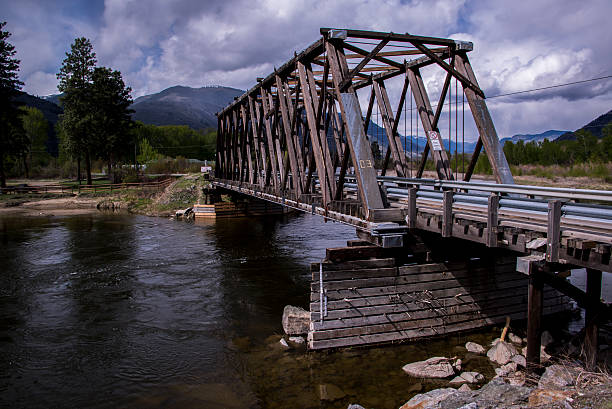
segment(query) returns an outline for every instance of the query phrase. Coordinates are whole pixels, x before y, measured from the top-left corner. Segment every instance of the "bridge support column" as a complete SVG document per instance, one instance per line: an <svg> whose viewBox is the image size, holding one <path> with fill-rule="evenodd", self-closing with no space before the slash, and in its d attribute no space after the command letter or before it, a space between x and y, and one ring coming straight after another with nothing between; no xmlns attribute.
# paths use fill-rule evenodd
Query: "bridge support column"
<svg viewBox="0 0 612 409"><path fill-rule="evenodd" d="M594 369L596 362L598 347L598 310L593 306L587 306L585 314L585 325L584 356L587 369ZM587 297L593 300L600 300L601 294L602 272L594 269L587 269L587 282L586 289Z"/></svg>

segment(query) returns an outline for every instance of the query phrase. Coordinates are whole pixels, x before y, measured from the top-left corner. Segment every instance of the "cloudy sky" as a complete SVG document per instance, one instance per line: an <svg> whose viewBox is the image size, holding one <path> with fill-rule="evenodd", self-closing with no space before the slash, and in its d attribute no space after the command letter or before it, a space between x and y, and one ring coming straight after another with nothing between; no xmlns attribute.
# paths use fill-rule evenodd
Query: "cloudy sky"
<svg viewBox="0 0 612 409"><path fill-rule="evenodd" d="M27 92L40 96L57 93L56 73L74 38L84 36L92 40L99 64L120 70L135 97L160 91L175 84L196 87L216 84L246 89L254 85L256 77L264 76L319 37L319 27L343 27L455 38L474 42L474 50L469 56L478 79L487 96L491 96L604 76L612 74L612 31L609 26L612 4L609 0L587 0L580 2L569 0L492 1L480 0L327 0L306 2L287 0L22 0L0 0L1 20L7 20L6 29L13 33L10 41L16 46L21 63L20 75ZM489 106L500 137L521 133L536 133L551 129L575 129L612 108L612 79L489 100ZM435 92L435 78L430 78L427 85Z"/></svg>

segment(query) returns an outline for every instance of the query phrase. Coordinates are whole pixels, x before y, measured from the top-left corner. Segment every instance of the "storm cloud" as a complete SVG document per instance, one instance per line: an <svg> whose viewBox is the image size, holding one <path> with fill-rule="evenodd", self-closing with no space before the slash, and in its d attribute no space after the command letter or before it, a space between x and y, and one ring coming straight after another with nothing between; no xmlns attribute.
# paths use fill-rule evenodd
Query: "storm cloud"
<svg viewBox="0 0 612 409"><path fill-rule="evenodd" d="M84 35L92 40L100 64L120 70L136 96L154 93L177 84L197 87L216 84L246 89L254 85L256 77L264 76L319 37L319 27L344 27L456 38L474 42L474 50L470 55L479 83L489 97L612 74L612 55L609 51L612 35L607 22L612 6L609 1L595 0L581 4L567 0L533 0L526 4L514 1L455 1L345 0L310 2L279 0L246 1L242 0L161 0L139 1L114 0L83 2L65 0L54 2L27 0L18 2L0 1L9 30L21 61L21 78L26 83L25 90L33 94L45 95L57 92L55 75L73 38ZM612 80L602 80L578 85L491 99L489 105L500 136L551 129L574 129L612 108ZM426 77L426 84L433 94L439 91L441 79L439 74Z"/></svg>

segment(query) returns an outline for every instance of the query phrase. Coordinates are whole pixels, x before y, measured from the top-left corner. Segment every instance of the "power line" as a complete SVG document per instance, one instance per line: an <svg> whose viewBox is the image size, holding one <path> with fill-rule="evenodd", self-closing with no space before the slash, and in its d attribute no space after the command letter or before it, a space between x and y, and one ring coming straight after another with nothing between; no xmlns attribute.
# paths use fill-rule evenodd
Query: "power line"
<svg viewBox="0 0 612 409"><path fill-rule="evenodd" d="M612 75L605 76L588 79L561 84L560 84L537 88L526 90L519 91L508 93L496 95L487 97L489 99L507 96L544 90L556 88L584 83L600 80L612 78Z"/></svg>

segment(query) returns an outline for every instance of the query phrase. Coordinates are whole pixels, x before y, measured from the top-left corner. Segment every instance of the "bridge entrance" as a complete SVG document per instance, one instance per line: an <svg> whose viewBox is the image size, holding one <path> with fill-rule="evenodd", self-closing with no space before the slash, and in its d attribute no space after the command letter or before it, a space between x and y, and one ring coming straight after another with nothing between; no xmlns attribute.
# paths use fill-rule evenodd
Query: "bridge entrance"
<svg viewBox="0 0 612 409"><path fill-rule="evenodd" d="M478 276L483 269L493 273L487 292L496 288L516 271L522 272L529 306L529 361L538 361L540 324L546 297L545 283L587 307L588 346L592 356L596 349L598 324L610 319L610 307L600 301L601 271L611 272L612 222L612 192L515 185L487 106L467 55L474 48L470 42L405 34L323 28L321 38L281 66L218 113L217 157L214 186L317 215L356 227L359 237L380 254L337 262L351 262L355 269L338 268L328 257L313 274L312 347L326 324L315 320L325 306L325 298L317 298L316 291L325 293L326 281L344 281L333 290L328 287L328 302L347 302L343 299L329 300L330 291L350 291L352 279L362 284L381 283L380 287L398 287L384 296L401 298L413 290L425 289L432 275L450 272L459 288L465 279ZM428 248L459 248L463 258L458 264L444 257L435 260L419 259L412 268L398 262L406 258L406 250L417 246L425 236L438 240ZM590 285L585 293L571 286L555 272L587 267ZM485 155L496 183L471 180L482 150ZM390 314L376 310L378 318L343 317L352 320L372 321L411 340L415 332L379 321ZM361 333L351 330L340 334L361 339L361 344L385 341L379 326ZM478 137L470 152L465 153L464 132L466 118L471 120ZM352 246L336 254L363 254L367 246ZM385 252L404 251L403 255L388 257ZM509 254L515 262L503 264ZM334 279L338 271L344 271L341 279ZM467 291L473 296L477 291L468 286ZM319 342L320 348L334 343ZM481 260L476 268L471 260ZM408 287L401 283L414 280Z"/></svg>

